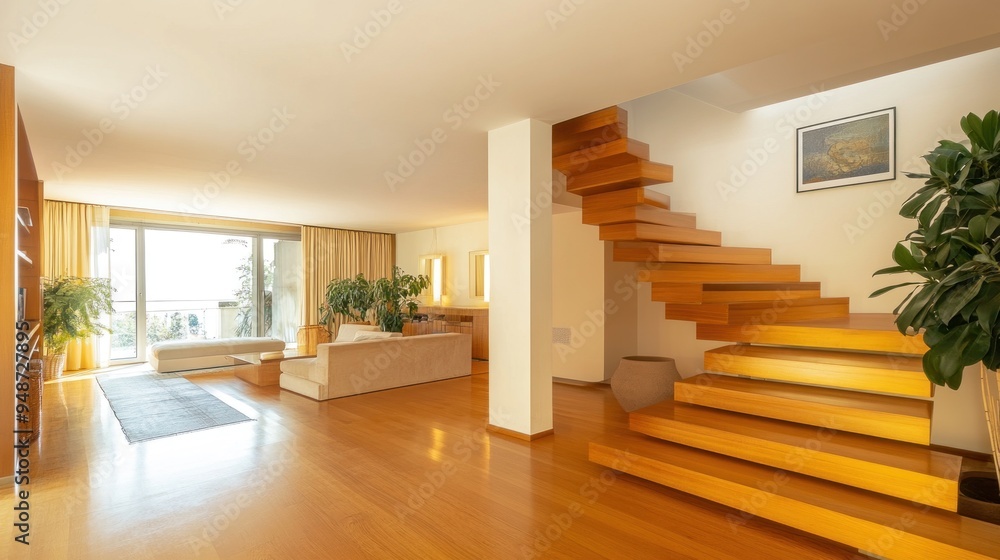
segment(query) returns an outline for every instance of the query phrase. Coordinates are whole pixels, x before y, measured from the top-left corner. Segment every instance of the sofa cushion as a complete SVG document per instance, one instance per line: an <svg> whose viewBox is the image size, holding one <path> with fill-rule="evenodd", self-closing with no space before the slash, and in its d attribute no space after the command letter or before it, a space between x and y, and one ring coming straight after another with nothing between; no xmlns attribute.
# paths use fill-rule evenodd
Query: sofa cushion
<svg viewBox="0 0 1000 560"><path fill-rule="evenodd" d="M402 335L400 333L377 331L360 331L355 334L353 341L374 340L391 338Z"/></svg>
<svg viewBox="0 0 1000 560"><path fill-rule="evenodd" d="M354 342L356 333L361 332L379 332L380 328L376 325L358 324L344 324L339 327L336 339L333 341L338 343L345 342Z"/></svg>
<svg viewBox="0 0 1000 560"><path fill-rule="evenodd" d="M246 337L242 338L207 339L203 340L178 340L157 342L151 346L151 354L158 360L165 360L206 356L239 354L277 351L285 349L285 342L275 338L267 337Z"/></svg>

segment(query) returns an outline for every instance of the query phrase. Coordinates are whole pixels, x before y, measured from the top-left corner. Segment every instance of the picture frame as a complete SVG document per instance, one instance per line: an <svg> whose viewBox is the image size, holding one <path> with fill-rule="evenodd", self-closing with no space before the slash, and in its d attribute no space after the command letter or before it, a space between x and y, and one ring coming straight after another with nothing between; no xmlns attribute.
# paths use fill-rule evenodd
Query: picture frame
<svg viewBox="0 0 1000 560"><path fill-rule="evenodd" d="M846 186L893 180L896 178L896 142L895 107L893 107L797 128L797 183L796 192L800 193Z"/></svg>

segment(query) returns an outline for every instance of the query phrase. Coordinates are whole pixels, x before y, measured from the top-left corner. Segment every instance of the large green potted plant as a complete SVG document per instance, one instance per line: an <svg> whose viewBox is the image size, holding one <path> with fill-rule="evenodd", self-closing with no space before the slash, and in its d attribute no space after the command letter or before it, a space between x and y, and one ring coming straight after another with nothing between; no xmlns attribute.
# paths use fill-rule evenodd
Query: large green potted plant
<svg viewBox="0 0 1000 560"><path fill-rule="evenodd" d="M360 272L353 278L334 279L328 284L325 294L325 300L320 309L320 323L329 329L338 314L350 322L369 322L369 314L374 305L372 283Z"/></svg>
<svg viewBox="0 0 1000 560"><path fill-rule="evenodd" d="M110 328L104 321L104 317L112 313L112 288L108 279L61 276L52 279L48 278L43 280L43 308L42 329L46 353L45 378L56 378L61 376L66 360L66 347L72 340L110 332Z"/></svg>
<svg viewBox="0 0 1000 560"><path fill-rule="evenodd" d="M916 227L891 253L896 266L880 270L876 274L908 273L919 278L877 290L873 297L901 287L913 288L895 311L897 328L904 334L922 333L929 350L923 355L923 369L929 381L958 390L963 380L963 371L968 366L980 364L987 418L997 470L1000 477L1000 428L998 420L997 370L1000 366L1000 268L997 260L1000 249L1000 121L997 111L991 111L981 118L971 113L961 119L961 126L968 138L968 145L946 140L923 158L928 162L929 173L907 173L908 177L924 179L925 183L901 206L900 215L916 220Z"/></svg>
<svg viewBox="0 0 1000 560"><path fill-rule="evenodd" d="M388 278L379 278L372 283L372 291L374 299L374 310L377 324L386 332L402 332L405 317L411 318L418 308L420 294L430 286L430 279L423 275L416 275L404 274L397 265L393 269L392 276Z"/></svg>

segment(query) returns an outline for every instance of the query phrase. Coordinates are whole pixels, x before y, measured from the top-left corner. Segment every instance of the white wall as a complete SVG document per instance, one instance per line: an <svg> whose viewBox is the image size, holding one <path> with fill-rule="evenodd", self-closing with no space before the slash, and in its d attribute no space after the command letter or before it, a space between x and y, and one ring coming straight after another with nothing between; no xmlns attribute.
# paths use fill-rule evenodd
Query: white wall
<svg viewBox="0 0 1000 560"><path fill-rule="evenodd" d="M657 189L670 194L674 210L697 213L699 228L722 231L725 246L772 247L774 263L801 264L803 281L822 281L824 297L850 296L852 312L891 312L902 296L901 292L869 300L870 292L893 281L888 277L871 278L873 271L891 265L890 250L913 226L897 214L899 206L921 183L905 178L901 172L921 170L920 156L934 147L939 138L961 138L960 117L970 111L980 114L995 108L1000 81L1000 49L971 56L739 114L729 113L673 92L661 92L626 104L630 114L630 136L651 145L651 160L675 165L675 182ZM795 193L795 128L889 107L897 109L897 180L800 194ZM695 341L694 324L662 320L663 304L650 302L648 285L643 285L639 297L639 353L674 356L684 377L700 372L703 352L720 344ZM988 452L988 446L977 379L971 370L958 394L942 388L937 392L933 441L938 444Z"/></svg>
<svg viewBox="0 0 1000 560"><path fill-rule="evenodd" d="M419 257L428 254L441 254L445 255L444 264L445 287L441 303L446 306L481 307L488 305L481 299L475 299L470 296L470 252L488 250L488 221L481 221L398 234L396 240L396 262L406 273L419 274Z"/></svg>
<svg viewBox="0 0 1000 560"><path fill-rule="evenodd" d="M582 211L575 210L553 215L553 279L552 316L553 328L569 329L571 334L568 344L553 343L552 376L560 378L588 382L599 382L605 379L604 362L605 313L604 274L604 242L600 241L597 227L582 224Z"/></svg>

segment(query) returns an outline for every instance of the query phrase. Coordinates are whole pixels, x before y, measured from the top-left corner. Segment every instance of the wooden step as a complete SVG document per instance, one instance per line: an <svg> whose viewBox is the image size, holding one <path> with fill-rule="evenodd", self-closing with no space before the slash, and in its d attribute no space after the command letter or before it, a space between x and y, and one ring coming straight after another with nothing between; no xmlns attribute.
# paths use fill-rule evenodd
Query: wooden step
<svg viewBox="0 0 1000 560"><path fill-rule="evenodd" d="M615 261L628 262L651 262L706 263L731 264L771 264L771 249L740 248L700 246L668 244L660 244L649 242L614 242L613 257ZM583 211L584 217L586 217L586 210Z"/></svg>
<svg viewBox="0 0 1000 560"><path fill-rule="evenodd" d="M819 298L821 293L820 282L757 283L704 283L700 284L686 283L654 282L652 286L652 300L670 303L725 303Z"/></svg>
<svg viewBox="0 0 1000 560"><path fill-rule="evenodd" d="M929 445L932 402L899 397L733 377L711 374L701 374L675 383L675 400L683 402L760 416L925 445Z"/></svg>
<svg viewBox="0 0 1000 560"><path fill-rule="evenodd" d="M612 435L590 443L589 458L592 462L742 511L728 516L738 534L739 527L754 517L766 519L838 542L880 557L896 559L970 559L981 560L1000 558L1000 540L997 526L941 510L811 477L679 445L658 441L639 434Z"/></svg>
<svg viewBox="0 0 1000 560"><path fill-rule="evenodd" d="M721 347L706 352L704 358L704 371L747 376L757 378L847 389L928 398L934 396L934 386L924 375L921 358L895 355L763 346L741 344Z"/></svg>
<svg viewBox="0 0 1000 560"><path fill-rule="evenodd" d="M666 226L642 223L623 223L623 224L600 225L599 236L601 240L610 241L648 241L668 243L715 246L721 246L722 240L720 232Z"/></svg>
<svg viewBox="0 0 1000 560"><path fill-rule="evenodd" d="M780 301L694 304L665 304L665 318L669 320L680 320L708 324L737 324L744 325L780 322L789 322L836 317L846 317L849 313L849 298L818 298L814 299L793 299Z"/></svg>
<svg viewBox="0 0 1000 560"><path fill-rule="evenodd" d="M701 283L734 282L798 282L800 274L800 265L741 265L719 264L675 264L667 263L661 264L650 270L639 270L637 278L642 282Z"/></svg>
<svg viewBox="0 0 1000 560"><path fill-rule="evenodd" d="M630 164L587 172L567 178L566 187L569 192L583 196L608 192L623 189L642 187L669 182L673 181L673 168L669 165L645 161L640 161Z"/></svg>
<svg viewBox="0 0 1000 560"><path fill-rule="evenodd" d="M696 225L696 216L692 214L672 212L654 206L642 205L603 210L590 210L584 209L582 213L582 223L590 225L600 225L637 222L683 228L695 229Z"/></svg>
<svg viewBox="0 0 1000 560"><path fill-rule="evenodd" d="M553 157L559 157L577 151L624 139L628 137L628 115L626 110L613 106L555 124L552 128L553 147L552 149Z"/></svg>
<svg viewBox="0 0 1000 560"><path fill-rule="evenodd" d="M669 196L647 188L633 188L586 196L582 197L582 207L584 211L607 210L631 206L649 205L658 207L670 211L670 200Z"/></svg>
<svg viewBox="0 0 1000 560"><path fill-rule="evenodd" d="M789 471L796 472L951 511L957 510L959 476L962 466L962 457L934 451L917 445L746 415L668 401L630 413L630 429L668 441Z"/></svg>
<svg viewBox="0 0 1000 560"><path fill-rule="evenodd" d="M554 142L562 141L568 136L599 129L606 126L618 124L628 124L628 114L626 110L618 106L612 106L563 121L552 126L552 136Z"/></svg>
<svg viewBox="0 0 1000 560"><path fill-rule="evenodd" d="M649 144L626 138L622 138L610 142L591 145L569 153L554 157L552 166L569 177L588 172L631 164L649 159Z"/></svg>
<svg viewBox="0 0 1000 560"><path fill-rule="evenodd" d="M911 336L902 335L895 326L893 314L852 314L847 317L785 324L780 323L764 325L697 325L697 339L710 340L849 350L895 353L922 356L927 350L921 335Z"/></svg>

